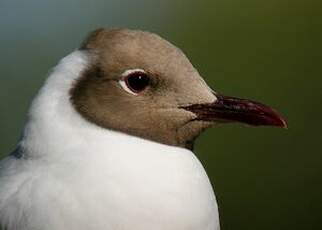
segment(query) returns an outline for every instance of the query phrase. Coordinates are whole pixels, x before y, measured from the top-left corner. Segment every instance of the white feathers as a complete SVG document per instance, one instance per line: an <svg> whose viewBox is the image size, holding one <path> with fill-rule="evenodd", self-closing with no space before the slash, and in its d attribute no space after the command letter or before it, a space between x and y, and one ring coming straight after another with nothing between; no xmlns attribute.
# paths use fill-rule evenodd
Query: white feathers
<svg viewBox="0 0 322 230"><path fill-rule="evenodd" d="M219 230L219 221L215 197L204 169L192 152L185 149L161 144L101 128L84 120L71 105L69 92L74 82L88 65L88 58L85 52L76 51L63 59L54 70L33 102L22 140L18 147L23 151L24 158L9 157L0 163L0 223L9 230L86 230L90 229L101 230L187 230L191 229L206 230Z"/></svg>

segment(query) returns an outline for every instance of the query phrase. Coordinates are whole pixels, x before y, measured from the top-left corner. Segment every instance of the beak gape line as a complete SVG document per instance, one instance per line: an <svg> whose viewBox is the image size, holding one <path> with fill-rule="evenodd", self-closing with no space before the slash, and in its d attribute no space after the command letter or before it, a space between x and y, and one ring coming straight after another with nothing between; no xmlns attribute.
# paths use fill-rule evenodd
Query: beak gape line
<svg viewBox="0 0 322 230"><path fill-rule="evenodd" d="M244 123L255 126L274 126L278 127L287 128L287 123L285 119L270 107L258 102L246 99L241 99L233 97L224 96L216 93L217 100L213 103L201 104L195 104L187 106L181 108L194 113L197 116L195 120L209 121L216 122L239 122Z"/></svg>

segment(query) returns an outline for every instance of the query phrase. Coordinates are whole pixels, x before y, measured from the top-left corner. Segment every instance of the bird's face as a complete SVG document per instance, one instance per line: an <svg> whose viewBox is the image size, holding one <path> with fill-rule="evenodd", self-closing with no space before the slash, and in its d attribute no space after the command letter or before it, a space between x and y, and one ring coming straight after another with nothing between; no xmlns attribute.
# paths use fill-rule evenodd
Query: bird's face
<svg viewBox="0 0 322 230"><path fill-rule="evenodd" d="M183 53L176 47L156 35L146 32L126 30L105 30L101 29L92 33L84 43L82 48L91 58L91 62L70 91L72 103L78 112L90 122L105 128L119 131L166 144L187 147L191 147L194 139L206 128L217 122L237 121L257 125L270 125L285 126L284 120L269 108L256 102L221 96L213 92L207 85Z"/></svg>

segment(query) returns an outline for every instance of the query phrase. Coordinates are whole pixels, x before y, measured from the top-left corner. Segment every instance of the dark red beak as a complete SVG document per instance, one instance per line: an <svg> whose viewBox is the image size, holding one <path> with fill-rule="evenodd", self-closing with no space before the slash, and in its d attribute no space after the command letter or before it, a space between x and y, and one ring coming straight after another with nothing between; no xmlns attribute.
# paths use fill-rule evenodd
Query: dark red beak
<svg viewBox="0 0 322 230"><path fill-rule="evenodd" d="M287 128L287 123L285 119L275 111L271 108L263 104L253 101L245 99L234 98L216 94L217 99L214 103L202 104L195 104L187 106L182 108L191 112L195 113L197 116L195 120L199 120L217 122L239 122L244 123L255 126L275 126L285 128Z"/></svg>

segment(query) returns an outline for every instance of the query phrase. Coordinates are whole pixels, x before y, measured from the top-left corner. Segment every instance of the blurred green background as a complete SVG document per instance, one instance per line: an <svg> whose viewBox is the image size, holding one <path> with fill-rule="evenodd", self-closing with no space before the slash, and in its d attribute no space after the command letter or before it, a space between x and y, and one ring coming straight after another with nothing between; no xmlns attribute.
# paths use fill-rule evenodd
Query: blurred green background
<svg viewBox="0 0 322 230"><path fill-rule="evenodd" d="M241 125L223 125L207 131L199 139L196 146L197 155L203 163L215 188L220 208L222 230L247 230L322 229L322 153L321 149L322 139L322 2L318 0L242 0L210 0L206 1L184 0L165 0L161 1L141 0L112 1L106 0L58 0L54 1L34 0L25 1L11 0L0 0L0 96L1 100L0 127L0 148L1 156L8 154L14 147L21 133L29 104L33 96L42 84L49 70L61 58L77 48L82 40L88 32L98 27L127 27L147 30L155 32L182 48L200 73L215 90L230 95L255 99L271 105L285 115L289 122L289 130L271 128L252 128Z"/></svg>

